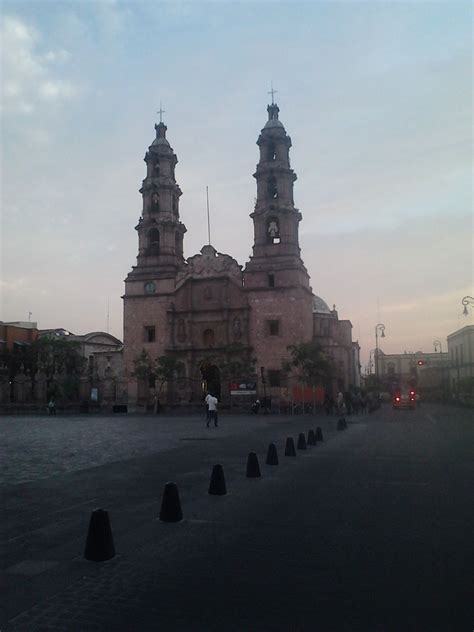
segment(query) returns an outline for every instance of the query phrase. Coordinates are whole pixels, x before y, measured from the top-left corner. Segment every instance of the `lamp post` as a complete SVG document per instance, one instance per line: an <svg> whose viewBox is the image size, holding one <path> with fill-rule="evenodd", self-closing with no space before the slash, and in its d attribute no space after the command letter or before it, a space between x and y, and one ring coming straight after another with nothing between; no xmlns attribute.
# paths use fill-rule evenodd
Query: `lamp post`
<svg viewBox="0 0 474 632"><path fill-rule="evenodd" d="M469 296L465 296L462 300L462 305L464 306L463 313L466 317L468 315L468 311L467 306L469 304L474 305L474 298Z"/></svg>
<svg viewBox="0 0 474 632"><path fill-rule="evenodd" d="M371 374L372 374L372 370L374 369L375 364L374 359L375 349L371 349L369 353L368 373Z"/></svg>
<svg viewBox="0 0 474 632"><path fill-rule="evenodd" d="M375 373L377 381L379 377L379 358L378 339L378 335L380 331L381 338L385 337L385 325L379 322L375 327L375 338L376 342L375 355Z"/></svg>
<svg viewBox="0 0 474 632"><path fill-rule="evenodd" d="M446 387L446 367L444 359L441 357L440 367L441 369L441 385L443 393L443 398L445 393ZM440 340L435 340L433 343L435 352L437 352L439 346L439 353L442 354L442 345Z"/></svg>

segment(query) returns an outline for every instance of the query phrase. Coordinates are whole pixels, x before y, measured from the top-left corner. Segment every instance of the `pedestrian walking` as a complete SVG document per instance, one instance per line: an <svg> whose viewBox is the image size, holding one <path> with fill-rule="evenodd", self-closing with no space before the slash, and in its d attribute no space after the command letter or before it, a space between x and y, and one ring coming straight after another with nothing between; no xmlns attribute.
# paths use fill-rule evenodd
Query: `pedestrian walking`
<svg viewBox="0 0 474 632"><path fill-rule="evenodd" d="M211 421L213 421L216 428L218 424L217 408L218 402L217 398L212 395L213 394L208 393L205 399L207 407L207 427L209 427Z"/></svg>
<svg viewBox="0 0 474 632"><path fill-rule="evenodd" d="M334 404L334 400L332 396L329 392L326 392L324 401L324 405L326 412L327 415L332 415Z"/></svg>
<svg viewBox="0 0 474 632"><path fill-rule="evenodd" d="M56 415L56 406L55 402L53 398L51 398L48 404L48 408L50 416L51 415Z"/></svg>
<svg viewBox="0 0 474 632"><path fill-rule="evenodd" d="M252 404L251 411L254 414L258 414L260 407L261 404L259 399L256 399L254 403Z"/></svg>
<svg viewBox="0 0 474 632"><path fill-rule="evenodd" d="M336 401L337 413L338 415L343 416L345 407L343 394L340 390L337 395Z"/></svg>

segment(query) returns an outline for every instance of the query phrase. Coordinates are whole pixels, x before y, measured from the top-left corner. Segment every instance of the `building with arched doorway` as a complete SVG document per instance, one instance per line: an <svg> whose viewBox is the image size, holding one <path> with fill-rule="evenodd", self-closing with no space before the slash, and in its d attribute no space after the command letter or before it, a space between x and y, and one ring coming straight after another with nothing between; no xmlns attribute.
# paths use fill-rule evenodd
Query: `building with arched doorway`
<svg viewBox="0 0 474 632"><path fill-rule="evenodd" d="M243 267L229 254L220 253L211 245L205 245L199 253L184 260L183 240L186 229L180 219L179 202L182 192L175 179L176 156L166 136L167 127L161 122L155 126L156 136L145 155L147 171L140 190L143 200L142 212L136 228L138 235L138 260L125 280L124 309L124 360L130 407L150 397L150 384L134 375L136 358L145 351L148 357L173 356L179 365L179 376L168 388L168 395L179 401L200 401L206 388L223 399L230 397L228 381L256 382L256 394L279 399L286 384L281 365L288 357L288 346L317 340L332 359L336 372L327 388L348 390L351 385L358 386L358 346L352 342L350 321L339 320L335 306L331 311L322 299L313 294L308 273L302 260L299 242L299 224L303 217L294 203L293 188L297 177L290 165L291 140L279 118L279 107L274 102L267 107L268 118L258 138L259 159L254 177L257 187L255 207L250 215L254 229L254 241L249 261Z"/></svg>

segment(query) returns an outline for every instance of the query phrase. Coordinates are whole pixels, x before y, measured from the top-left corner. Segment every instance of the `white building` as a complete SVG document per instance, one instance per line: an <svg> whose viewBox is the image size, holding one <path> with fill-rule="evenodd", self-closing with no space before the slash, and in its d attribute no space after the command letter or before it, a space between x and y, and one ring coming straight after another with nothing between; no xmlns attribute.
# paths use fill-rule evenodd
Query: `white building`
<svg viewBox="0 0 474 632"><path fill-rule="evenodd" d="M453 394L457 394L461 390L465 390L467 378L474 378L474 325L468 325L458 330L447 336L449 363L449 373L450 389Z"/></svg>

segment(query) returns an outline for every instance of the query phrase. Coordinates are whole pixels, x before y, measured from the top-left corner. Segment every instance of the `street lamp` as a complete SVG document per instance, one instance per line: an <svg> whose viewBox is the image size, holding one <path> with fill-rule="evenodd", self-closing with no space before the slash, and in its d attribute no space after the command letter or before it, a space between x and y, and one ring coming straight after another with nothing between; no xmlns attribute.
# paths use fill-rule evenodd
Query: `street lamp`
<svg viewBox="0 0 474 632"><path fill-rule="evenodd" d="M385 337L385 325L381 323L380 323L375 326L375 338L376 342L375 357L375 372L377 380L378 380L379 374L379 362L378 364L379 356L378 341L378 337L379 331L382 338Z"/></svg>
<svg viewBox="0 0 474 632"><path fill-rule="evenodd" d="M369 374L372 374L372 369L373 371L375 363L374 361L375 349L371 349L369 353L369 362L368 364Z"/></svg>
<svg viewBox="0 0 474 632"><path fill-rule="evenodd" d="M439 348L439 352L442 353L442 345L441 341L437 340L436 340L433 342L435 354L438 350L438 346Z"/></svg>
<svg viewBox="0 0 474 632"><path fill-rule="evenodd" d="M464 306L463 313L466 317L468 314L467 304L474 304L474 298L469 296L465 296L462 300L462 305Z"/></svg>

